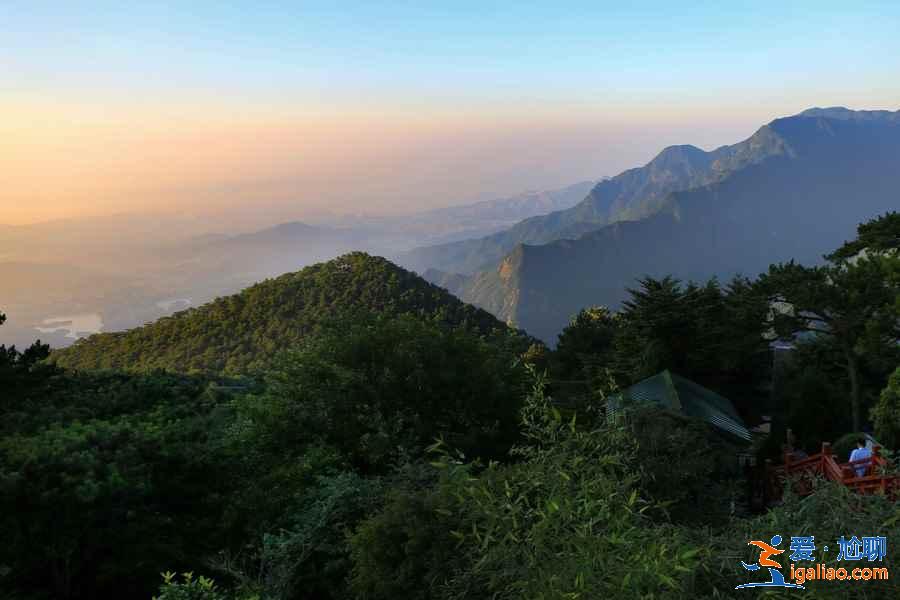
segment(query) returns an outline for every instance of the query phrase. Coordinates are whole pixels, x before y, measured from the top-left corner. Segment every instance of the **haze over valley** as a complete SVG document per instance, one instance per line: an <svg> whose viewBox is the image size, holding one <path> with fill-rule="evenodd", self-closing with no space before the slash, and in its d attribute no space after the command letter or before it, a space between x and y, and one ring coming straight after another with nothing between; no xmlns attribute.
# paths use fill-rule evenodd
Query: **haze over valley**
<svg viewBox="0 0 900 600"><path fill-rule="evenodd" d="M404 216L349 216L312 219L315 225L299 222L280 223L254 231L235 232L236 226L206 230L211 224L201 219L168 215L119 215L108 217L80 218L0 228L0 292L9 321L2 332L4 344L28 345L36 336L56 347L63 347L88 334L126 329L239 290L257 281L356 250L392 257L419 245L487 234L511 225L524 218L575 205L583 199L594 182L580 182L558 190L527 192L511 197L420 212Z"/></svg>
<svg viewBox="0 0 900 600"><path fill-rule="evenodd" d="M890 113L900 106L899 68L893 10L874 20L845 6L816 10L772 5L732 18L695 7L591 7L580 17L542 5L522 7L518 19L493 6L479 23L466 9L454 14L432 7L296 8L285 18L239 6L201 6L190 16L168 5L132 7L131 12L9 4L0 11L20 26L8 32L5 71L9 87L0 98L0 163L6 180L0 193L0 303L8 317L0 343L28 344L37 335L59 347L88 332L124 330L277 275L354 250L385 256L518 326L537 326L548 342L581 304L618 303L623 288L650 267L638 260L643 250L624 250L633 262L604 294L531 290L527 281L543 282L531 255L581 246L611 223L657 221L689 210L681 192L725 185L753 170L764 185L774 164L788 157L796 170L830 169L830 162L808 167L802 144L763 126L813 107L839 106ZM862 196L879 183L873 166L842 207L870 204L838 212L815 247L796 247L808 257L850 235L856 222L892 202ZM852 140L835 141L835 161L855 160ZM811 201L800 188L782 199L784 209ZM721 274L765 267L739 258ZM808 45L792 31L812 31L828 43ZM579 248L565 264L598 260ZM683 276L710 274L682 260ZM767 201L751 193L740 201L748 206ZM823 124L840 116L833 111L818 117ZM542 306L535 318L528 297Z"/></svg>
<svg viewBox="0 0 900 600"><path fill-rule="evenodd" d="M144 2L3 0L0 14L0 600L619 600L900 599L900 224L900 3L875 0L640 3L471 1Z"/></svg>
<svg viewBox="0 0 900 600"><path fill-rule="evenodd" d="M764 125L748 139L707 152L691 145L668 146L644 166L556 189L401 215L322 216L246 231L194 217L137 214L63 220L0 228L0 294L10 321L2 332L4 343L23 345L38 337L60 348L93 333L128 329L239 290L253 283L357 250L386 257L551 344L573 313L586 305L601 304L616 308L639 276L669 273L686 280L756 274L778 259L818 262L827 249L851 237L857 223L898 207L896 166L900 161L900 112L815 108Z"/></svg>

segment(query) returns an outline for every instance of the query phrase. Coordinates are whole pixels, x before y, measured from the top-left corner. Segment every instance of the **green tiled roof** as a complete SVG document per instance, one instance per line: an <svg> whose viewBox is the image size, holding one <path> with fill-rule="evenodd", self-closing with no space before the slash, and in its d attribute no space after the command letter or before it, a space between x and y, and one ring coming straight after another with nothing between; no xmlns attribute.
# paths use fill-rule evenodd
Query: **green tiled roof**
<svg viewBox="0 0 900 600"><path fill-rule="evenodd" d="M749 432L729 400L691 381L665 370L634 385L611 397L607 403L607 416L612 419L621 410L623 404L640 404L651 403L688 416L702 419L731 435L747 442L751 439Z"/></svg>

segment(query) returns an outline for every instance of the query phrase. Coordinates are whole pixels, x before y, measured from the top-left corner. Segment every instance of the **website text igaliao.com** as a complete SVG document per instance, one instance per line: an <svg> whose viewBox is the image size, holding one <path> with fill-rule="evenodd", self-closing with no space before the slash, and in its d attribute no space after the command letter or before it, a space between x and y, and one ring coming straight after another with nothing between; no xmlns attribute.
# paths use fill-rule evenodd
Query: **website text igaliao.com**
<svg viewBox="0 0 900 600"><path fill-rule="evenodd" d="M796 567L794 563L790 563L790 579L800 585L808 581L848 581L889 580L889 568L879 567L872 568L866 567L857 567L849 569L844 567L834 568L819 564L814 567Z"/></svg>

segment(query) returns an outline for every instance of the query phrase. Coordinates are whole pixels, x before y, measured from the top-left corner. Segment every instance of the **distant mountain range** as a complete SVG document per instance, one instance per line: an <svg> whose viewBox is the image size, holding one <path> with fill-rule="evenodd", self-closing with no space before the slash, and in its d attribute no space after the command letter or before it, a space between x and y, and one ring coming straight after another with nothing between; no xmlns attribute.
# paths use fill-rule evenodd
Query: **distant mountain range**
<svg viewBox="0 0 900 600"><path fill-rule="evenodd" d="M575 239L584 234L614 222L640 219L655 214L666 206L672 193L719 181L735 171L771 156L776 156L789 152L781 139L764 126L754 136L740 143L706 152L692 145L669 146L645 166L628 170L614 177L605 179L596 184L581 201L569 208L526 219L510 228L482 238L415 249L399 257L400 263L409 268L420 271L430 268L466 274L492 267L519 244L543 244L560 239Z"/></svg>
<svg viewBox="0 0 900 600"><path fill-rule="evenodd" d="M706 152L693 146L669 146L646 165L600 181L398 217L348 217L325 223L285 223L250 233L204 233L202 220L159 217L115 216L17 227L0 226L0 308L9 315L0 342L28 343L43 320L80 314L99 314L105 330L128 328L158 318L175 306L198 305L218 295L230 294L251 283L355 250L384 255L502 319L552 342L570 317L584 306L600 303L616 307L635 278L645 274L698 279L764 270L770 262L794 258L811 263L852 235L856 224L883 211L900 208L900 112L814 109L769 123L745 141ZM57 335L53 344L69 343Z"/></svg>
<svg viewBox="0 0 900 600"><path fill-rule="evenodd" d="M483 239L413 252L405 263L431 267L421 270L468 301L551 342L574 313L588 305L618 306L636 277L672 274L683 279L705 279L712 276L727 277L737 273L755 275L773 262L794 259L811 263L852 235L857 223L888 210L900 208L900 112L830 109L814 109L769 123L744 142L708 152L689 146L668 147L647 165L598 184L582 202L571 209L524 221L508 230ZM488 265L486 269L464 278L452 275ZM490 264L500 251L510 248L504 256Z"/></svg>
<svg viewBox="0 0 900 600"><path fill-rule="evenodd" d="M298 342L318 326L346 311L362 310L385 314L411 314L474 330L484 335L505 334L507 327L487 312L465 304L442 289L384 259L356 252L254 285L240 292L124 332L95 334L53 354L51 359L64 366L79 369L120 369L132 371L162 370L235 375L248 374L265 367L277 352Z"/></svg>
<svg viewBox="0 0 900 600"><path fill-rule="evenodd" d="M395 244L394 250L405 250L426 244L433 245L484 236L506 228L524 219L572 207L581 201L594 185L595 181L583 181L563 188L543 191L529 191L511 196L467 204L434 209L400 216L359 216L349 215L318 220L314 224L363 232L376 232L393 235L399 243Z"/></svg>
<svg viewBox="0 0 900 600"><path fill-rule="evenodd" d="M64 330L56 333L36 329L46 320L75 315L90 315L104 330L129 328L154 320L187 303L197 305L223 294L231 294L255 282L357 250L389 256L422 244L483 235L505 228L529 216L569 207L579 202L594 184L587 181L556 190L524 193L510 197L392 217L345 217L315 223L287 222L250 232L226 233L224 216L210 221L191 216L130 214L64 219L22 226L0 225L0 306L10 318L0 331L0 343L26 345L38 337L58 348L73 342Z"/></svg>

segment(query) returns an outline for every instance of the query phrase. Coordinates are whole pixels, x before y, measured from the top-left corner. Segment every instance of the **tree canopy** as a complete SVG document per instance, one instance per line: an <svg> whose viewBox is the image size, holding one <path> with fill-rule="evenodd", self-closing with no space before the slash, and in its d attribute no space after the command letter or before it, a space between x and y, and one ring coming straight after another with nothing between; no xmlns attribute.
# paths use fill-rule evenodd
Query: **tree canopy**
<svg viewBox="0 0 900 600"><path fill-rule="evenodd" d="M129 333L103 334L56 354L39 342L22 351L0 346L0 596L25 599L143 598L211 600L373 600L407 598L415 600L729 597L736 584L746 582L747 538L784 533L783 523L824 540L861 532L900 537L899 509L884 496L850 497L844 487L822 483L802 502L790 494L764 514L752 514L735 447L706 422L663 410L635 406L618 419L608 419L601 402L571 403L565 383L580 383L594 397L668 368L730 398L746 418L770 397L785 405L767 442L754 449L760 461L783 439L778 428L792 427L807 446L851 432L847 399L857 378L853 414L861 422L869 405L876 434L888 445L900 444L900 347L898 341L900 267L891 237L896 218L893 213L859 227L864 253L851 241L824 265L775 264L760 278L685 283L670 277L639 279L619 312L596 306L576 313L554 351L380 259L355 254L271 281ZM860 597L897 597L897 582L872 580L855 587ZM776 334L791 342L790 358L774 370L770 343ZM847 589L809 582L805 596L842 599ZM895 568L890 552L883 566Z"/></svg>
<svg viewBox="0 0 900 600"><path fill-rule="evenodd" d="M900 246L900 212L889 212L884 215L872 219L858 226L856 238L843 244L840 248L827 256L828 260L833 261L846 260L852 258L864 250L875 253L882 253L897 250Z"/></svg>
<svg viewBox="0 0 900 600"><path fill-rule="evenodd" d="M53 354L53 360L61 366L80 369L119 369L141 372L163 369L185 373L244 375L263 372L277 352L299 342L322 322L344 311L360 310L390 314L409 313L434 319L443 323L464 326L485 335L499 332L505 336L507 327L488 313L463 303L444 290L383 259L356 252L251 286L236 295L216 299L208 304L163 318L151 324L124 332L95 334Z"/></svg>
<svg viewBox="0 0 900 600"><path fill-rule="evenodd" d="M809 267L792 262L774 265L760 278L759 287L766 292L771 302L786 304L788 309L773 312L775 330L782 336L789 339L798 334L804 333L833 339L836 357L845 369L849 383L848 395L854 431L860 431L864 417L861 379L862 363L869 357L890 362L892 367L897 364L900 335L900 312L898 306L900 283L896 276L900 263L900 256L896 252L900 231L900 220L896 212L860 225L860 237L833 254L826 265ZM878 251L863 256L858 253L869 245Z"/></svg>

